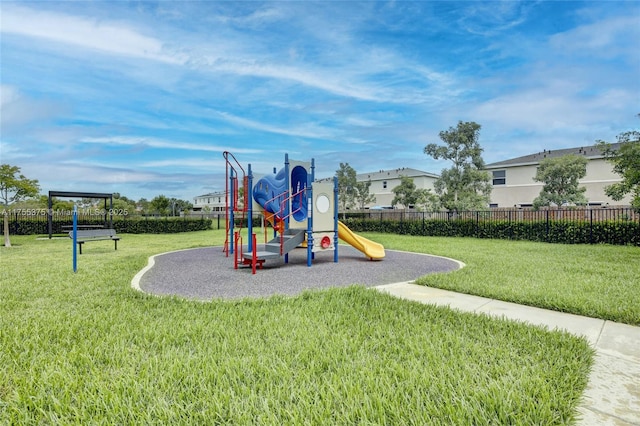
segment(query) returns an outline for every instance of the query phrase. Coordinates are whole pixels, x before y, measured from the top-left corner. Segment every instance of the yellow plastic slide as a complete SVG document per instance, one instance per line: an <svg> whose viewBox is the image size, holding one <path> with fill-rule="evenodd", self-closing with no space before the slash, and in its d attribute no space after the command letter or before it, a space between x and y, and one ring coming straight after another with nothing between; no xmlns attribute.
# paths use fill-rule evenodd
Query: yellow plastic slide
<svg viewBox="0 0 640 426"><path fill-rule="evenodd" d="M385 251L383 245L372 241L356 234L340 221L338 223L338 234L339 238L363 253L371 259L381 259L385 257Z"/></svg>

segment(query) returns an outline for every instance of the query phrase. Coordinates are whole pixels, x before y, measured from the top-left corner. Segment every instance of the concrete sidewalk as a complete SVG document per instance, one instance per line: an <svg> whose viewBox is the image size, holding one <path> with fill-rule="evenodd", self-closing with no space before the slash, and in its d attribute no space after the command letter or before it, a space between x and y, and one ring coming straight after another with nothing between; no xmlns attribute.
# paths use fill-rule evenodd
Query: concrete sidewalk
<svg viewBox="0 0 640 426"><path fill-rule="evenodd" d="M509 303L486 298L416 285L409 282L382 285L375 288L398 297L430 304L449 306L450 308L468 312L484 313L493 316L522 321L536 325L545 326L551 329L563 329L574 334L585 337L596 350L596 358L582 402L578 409L582 418L577 424L584 425L599 425L640 426L640 328L619 323Z"/></svg>

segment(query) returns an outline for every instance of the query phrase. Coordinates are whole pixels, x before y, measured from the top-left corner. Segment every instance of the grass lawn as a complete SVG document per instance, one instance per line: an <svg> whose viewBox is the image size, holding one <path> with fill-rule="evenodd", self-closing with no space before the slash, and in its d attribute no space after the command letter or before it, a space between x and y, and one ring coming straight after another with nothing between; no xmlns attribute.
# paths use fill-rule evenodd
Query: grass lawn
<svg viewBox="0 0 640 426"><path fill-rule="evenodd" d="M384 243L386 248L426 253L450 257L464 262L468 266L452 273L425 276L415 282L419 284L555 310L640 326L640 248L631 246L587 245L569 245L516 241L404 236L371 233L367 235L373 239Z"/></svg>
<svg viewBox="0 0 640 426"><path fill-rule="evenodd" d="M405 301L359 286L258 300L199 302L149 296L130 289L130 281L152 254L176 249L222 244L223 232L209 231L170 235L124 235L116 252L108 241L86 244L76 275L72 272L70 240L35 241L34 237L12 237L13 248L0 248L0 424L347 424L570 424L575 418L575 408L586 385L593 352L584 339L511 322ZM482 272L491 264L474 252L486 250L486 241L453 239L447 251L442 247L449 241L367 234L391 248L430 252L442 245L440 254L463 259L469 265L461 271L438 276L443 280L474 281L497 276L499 271ZM535 246L504 242L503 249L513 246L510 257L527 261ZM572 261L572 253L559 250L553 254ZM502 265L502 274L521 271ZM557 281L577 275L571 269Z"/></svg>

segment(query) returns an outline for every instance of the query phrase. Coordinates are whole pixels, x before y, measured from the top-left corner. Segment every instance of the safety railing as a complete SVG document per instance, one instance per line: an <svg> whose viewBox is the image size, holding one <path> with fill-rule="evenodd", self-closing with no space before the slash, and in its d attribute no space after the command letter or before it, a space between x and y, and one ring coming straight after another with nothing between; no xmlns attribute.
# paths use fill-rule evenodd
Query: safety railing
<svg viewBox="0 0 640 426"><path fill-rule="evenodd" d="M239 192L238 177L241 170L244 190L243 197L242 219L243 219L248 205L248 178L243 167L237 160L233 154L224 150L223 155L225 162L226 175L225 182L225 226L226 230L225 239L223 250L228 258L229 251L233 251L229 246L229 241L231 237L232 222L234 220L233 212L238 211Z"/></svg>
<svg viewBox="0 0 640 426"><path fill-rule="evenodd" d="M280 212L286 211L286 207L289 203L290 200L294 200L296 196L300 196L300 201L298 204L298 208L289 212L286 216L283 216L280 220L280 225L278 230L280 235L280 255L282 256L284 253L284 240L285 223L287 219L288 219L298 212L303 209L303 198L306 188L304 188L299 191L295 193L281 201L280 206ZM292 205L294 203L290 203Z"/></svg>

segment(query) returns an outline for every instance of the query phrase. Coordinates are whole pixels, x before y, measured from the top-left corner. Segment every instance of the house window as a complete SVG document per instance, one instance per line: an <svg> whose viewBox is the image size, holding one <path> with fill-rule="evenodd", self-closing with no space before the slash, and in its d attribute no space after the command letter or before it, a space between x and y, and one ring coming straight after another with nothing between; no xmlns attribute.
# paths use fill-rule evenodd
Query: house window
<svg viewBox="0 0 640 426"><path fill-rule="evenodd" d="M506 171L504 170L496 170L498 171L493 171L493 185L505 185L506 183Z"/></svg>
<svg viewBox="0 0 640 426"><path fill-rule="evenodd" d="M491 208L498 208L498 203L492 203L488 206Z"/></svg>
<svg viewBox="0 0 640 426"><path fill-rule="evenodd" d="M387 181L383 181L383 189L386 189L387 187Z"/></svg>

